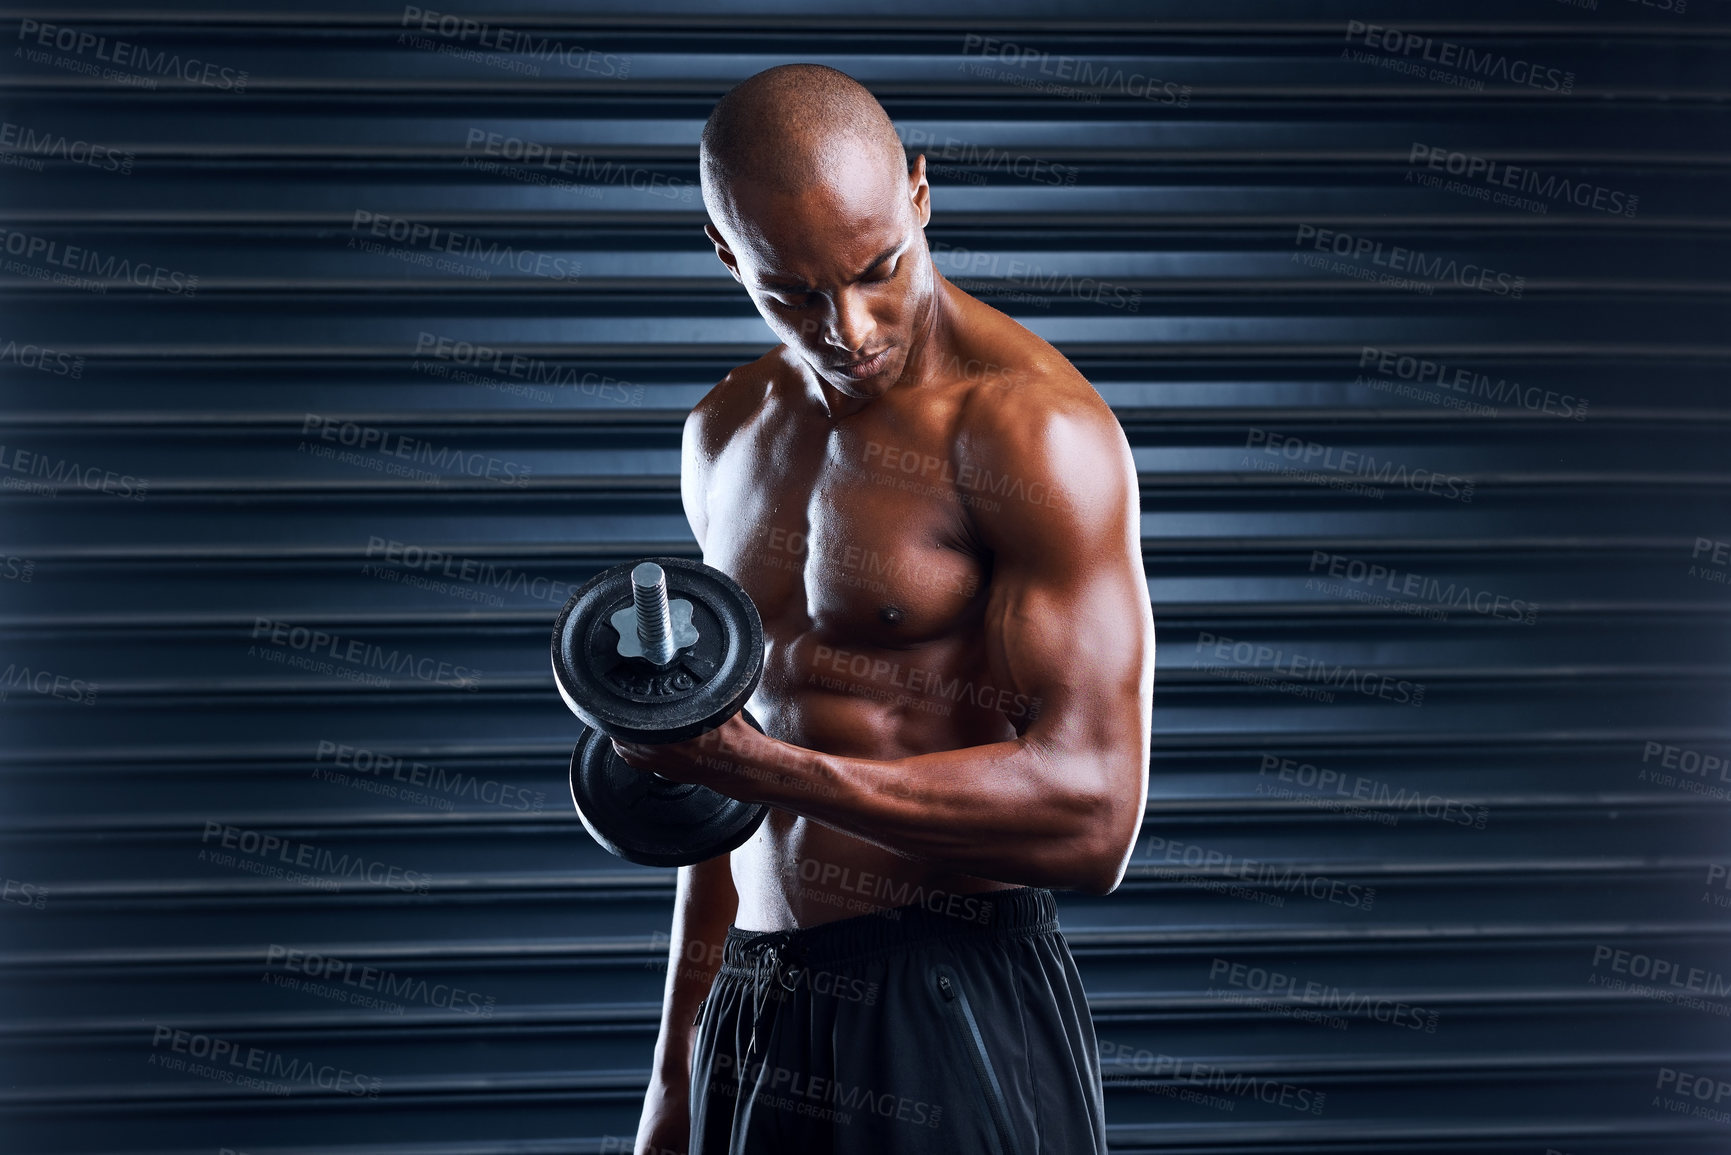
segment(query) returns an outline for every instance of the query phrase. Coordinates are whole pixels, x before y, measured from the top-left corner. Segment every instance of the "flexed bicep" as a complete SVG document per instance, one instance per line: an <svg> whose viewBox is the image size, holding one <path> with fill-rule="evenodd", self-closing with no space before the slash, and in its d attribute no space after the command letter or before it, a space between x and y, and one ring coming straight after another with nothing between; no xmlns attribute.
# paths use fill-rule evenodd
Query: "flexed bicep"
<svg viewBox="0 0 1731 1155"><path fill-rule="evenodd" d="M990 427L961 447L971 468L962 474L990 491L991 498L973 503L973 521L993 560L985 634L989 667L1012 691L1011 704L1026 707L1021 718L1005 711L1024 741L1094 780L1095 788L1121 802L1108 808L1133 842L1145 795L1154 659L1154 628L1141 556L1138 489L1134 463L1120 427L1103 404L1095 411L1084 405L1029 414L995 413Z"/></svg>

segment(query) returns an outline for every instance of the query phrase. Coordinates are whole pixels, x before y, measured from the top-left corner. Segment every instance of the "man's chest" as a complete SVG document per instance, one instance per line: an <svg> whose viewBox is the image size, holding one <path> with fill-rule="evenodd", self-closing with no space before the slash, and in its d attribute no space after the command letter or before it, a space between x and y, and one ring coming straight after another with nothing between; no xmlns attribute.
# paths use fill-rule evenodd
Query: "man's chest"
<svg viewBox="0 0 1731 1155"><path fill-rule="evenodd" d="M756 603L772 639L809 632L887 644L910 644L947 635L971 612L987 576L987 560L972 543L947 441L941 435L882 424L858 423L846 428L784 428L729 446L709 473L707 559L739 581Z"/></svg>

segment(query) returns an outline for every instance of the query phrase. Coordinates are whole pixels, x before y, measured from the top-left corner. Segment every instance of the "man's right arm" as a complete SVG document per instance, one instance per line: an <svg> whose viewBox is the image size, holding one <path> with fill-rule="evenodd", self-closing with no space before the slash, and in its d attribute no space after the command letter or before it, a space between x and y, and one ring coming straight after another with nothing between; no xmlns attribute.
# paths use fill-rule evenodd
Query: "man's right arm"
<svg viewBox="0 0 1731 1155"><path fill-rule="evenodd" d="M720 967L727 929L737 913L738 897L732 882L730 855L726 855L679 870L661 1022L651 1078L635 1143L635 1155L685 1155L688 1145L690 1072L696 1017ZM695 405L682 427L681 494L683 507L700 551L705 540L708 521L706 485L708 466L726 439L711 416L731 373Z"/></svg>
<svg viewBox="0 0 1731 1155"><path fill-rule="evenodd" d="M635 1143L635 1155L685 1155L688 1146L691 1061L698 1014L720 966L727 930L736 914L738 899L732 880L729 855L724 855L679 871L660 1030L656 1043L652 1073Z"/></svg>

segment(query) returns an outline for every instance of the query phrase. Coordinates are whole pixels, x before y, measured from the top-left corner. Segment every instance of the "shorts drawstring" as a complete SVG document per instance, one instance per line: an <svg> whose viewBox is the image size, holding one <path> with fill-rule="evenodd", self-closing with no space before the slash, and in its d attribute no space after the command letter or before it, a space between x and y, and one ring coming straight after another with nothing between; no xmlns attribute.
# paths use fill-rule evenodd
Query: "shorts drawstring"
<svg viewBox="0 0 1731 1155"><path fill-rule="evenodd" d="M795 960L789 957L792 940L792 932L780 931L758 936L743 944L743 949L752 956L753 1013L751 1034L746 1054L746 1062L741 1065L741 1077L755 1051L759 1024L765 1004L772 995L779 1000L780 994L774 991L774 986L790 992L797 989L801 969Z"/></svg>

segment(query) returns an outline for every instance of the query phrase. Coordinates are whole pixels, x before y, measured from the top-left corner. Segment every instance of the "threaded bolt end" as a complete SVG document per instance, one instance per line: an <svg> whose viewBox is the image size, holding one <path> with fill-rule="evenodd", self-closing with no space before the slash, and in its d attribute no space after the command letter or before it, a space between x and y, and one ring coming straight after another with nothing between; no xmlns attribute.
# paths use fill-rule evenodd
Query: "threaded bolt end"
<svg viewBox="0 0 1731 1155"><path fill-rule="evenodd" d="M654 562L643 562L634 567L631 574L638 640L645 658L657 666L668 664L674 656L675 648L665 571Z"/></svg>

